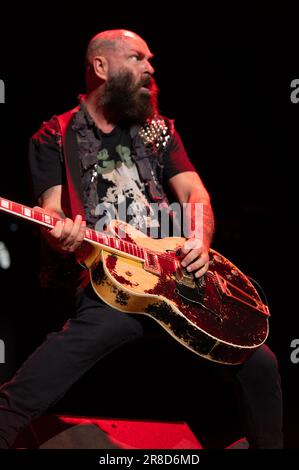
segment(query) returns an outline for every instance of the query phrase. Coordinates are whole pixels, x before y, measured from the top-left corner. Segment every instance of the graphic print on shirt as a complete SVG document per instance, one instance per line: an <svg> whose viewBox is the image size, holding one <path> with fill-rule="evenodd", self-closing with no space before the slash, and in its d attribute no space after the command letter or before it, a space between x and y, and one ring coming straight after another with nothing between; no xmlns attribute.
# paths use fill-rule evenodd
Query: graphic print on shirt
<svg viewBox="0 0 299 470"><path fill-rule="evenodd" d="M159 223L157 217L146 196L145 185L140 180L137 168L131 156L130 148L122 145L116 145L115 150L119 159L114 159L110 157L108 150L104 148L99 152L97 157L98 161L96 168L99 178L102 178L99 183L105 182L109 184L105 195L101 196L100 201L95 210L95 215L100 217L95 226L96 230L103 231L105 225L107 225L111 219L118 219L127 221L136 228L145 233L148 229L159 228Z"/></svg>

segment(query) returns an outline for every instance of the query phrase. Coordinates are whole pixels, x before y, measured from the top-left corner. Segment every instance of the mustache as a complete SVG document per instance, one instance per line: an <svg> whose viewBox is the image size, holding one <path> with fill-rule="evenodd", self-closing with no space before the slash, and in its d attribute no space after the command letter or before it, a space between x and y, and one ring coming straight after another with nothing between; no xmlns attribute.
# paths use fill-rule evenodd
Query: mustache
<svg viewBox="0 0 299 470"><path fill-rule="evenodd" d="M157 93L158 91L158 87L155 80L152 76L148 75L146 76L140 80L136 87L136 89L138 89L142 87L145 87L152 91Z"/></svg>

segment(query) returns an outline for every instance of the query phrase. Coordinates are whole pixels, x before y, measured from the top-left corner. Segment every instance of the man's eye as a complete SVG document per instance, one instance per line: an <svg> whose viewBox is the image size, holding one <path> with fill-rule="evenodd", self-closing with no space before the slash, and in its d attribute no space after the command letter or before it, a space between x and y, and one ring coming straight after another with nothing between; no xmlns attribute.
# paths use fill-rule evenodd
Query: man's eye
<svg viewBox="0 0 299 470"><path fill-rule="evenodd" d="M139 55L135 54L136 55L131 56L131 60L132 59L135 61L140 61L141 59Z"/></svg>

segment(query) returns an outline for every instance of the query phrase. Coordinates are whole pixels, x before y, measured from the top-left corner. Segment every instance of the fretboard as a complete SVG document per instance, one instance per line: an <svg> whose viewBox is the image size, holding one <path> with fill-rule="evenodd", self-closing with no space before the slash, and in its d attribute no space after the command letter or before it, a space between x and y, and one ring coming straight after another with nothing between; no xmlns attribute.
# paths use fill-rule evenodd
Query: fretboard
<svg viewBox="0 0 299 470"><path fill-rule="evenodd" d="M90 242L94 243L115 253L120 252L125 254L129 257L144 260L146 256L145 249L135 244L125 240L107 235L89 228L86 229L84 240ZM53 228L60 219L44 213L37 210L1 197L0 198L0 210L36 223L49 228Z"/></svg>

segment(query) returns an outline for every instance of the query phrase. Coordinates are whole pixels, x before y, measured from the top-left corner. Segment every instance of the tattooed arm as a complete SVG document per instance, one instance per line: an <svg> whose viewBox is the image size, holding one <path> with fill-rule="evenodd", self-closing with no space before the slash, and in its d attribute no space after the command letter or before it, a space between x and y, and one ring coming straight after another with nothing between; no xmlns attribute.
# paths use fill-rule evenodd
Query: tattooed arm
<svg viewBox="0 0 299 470"><path fill-rule="evenodd" d="M208 270L209 262L209 257L208 252L212 239L214 231L214 218L209 195L205 187L198 174L193 171L186 171L176 175L169 180L169 185L178 200L183 207L185 220L188 219L187 224L189 228L187 235L188 239L182 248L182 251L185 256L182 259L182 265L187 267L187 271L194 272L196 277L200 277Z"/></svg>

